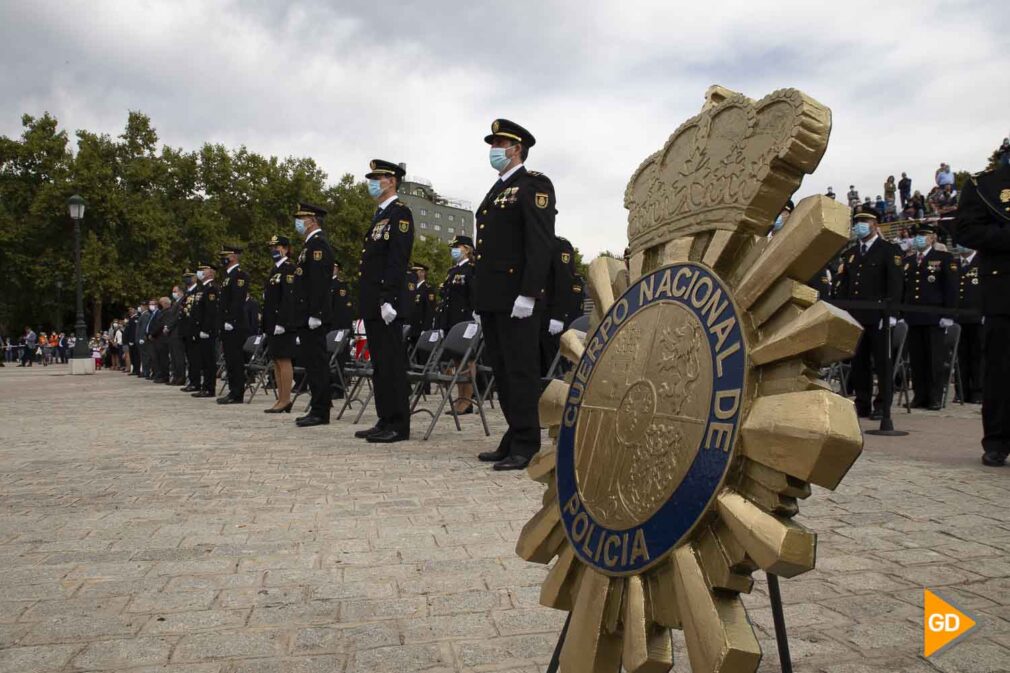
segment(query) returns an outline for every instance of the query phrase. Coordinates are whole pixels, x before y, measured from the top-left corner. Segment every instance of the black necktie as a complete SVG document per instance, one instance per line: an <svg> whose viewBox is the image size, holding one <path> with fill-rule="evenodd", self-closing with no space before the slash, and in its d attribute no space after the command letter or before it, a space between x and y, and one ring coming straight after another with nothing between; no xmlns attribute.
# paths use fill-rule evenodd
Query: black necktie
<svg viewBox="0 0 1010 673"><path fill-rule="evenodd" d="M861 255L865 256L867 252L868 248L867 244L863 243L862 245L861 243Z"/></svg>

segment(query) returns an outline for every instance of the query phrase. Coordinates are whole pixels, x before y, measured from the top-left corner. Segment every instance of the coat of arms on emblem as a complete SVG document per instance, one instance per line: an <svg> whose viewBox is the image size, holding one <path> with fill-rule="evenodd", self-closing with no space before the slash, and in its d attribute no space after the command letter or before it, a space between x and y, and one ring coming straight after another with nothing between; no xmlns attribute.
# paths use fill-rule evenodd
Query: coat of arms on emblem
<svg viewBox="0 0 1010 673"><path fill-rule="evenodd" d="M823 196L800 200L787 227L770 240L765 234L804 174L813 171L827 147L830 110L796 90L781 90L759 101L713 86L700 114L684 123L632 176L624 200L629 213L630 262L601 256L589 266L589 291L595 305L588 334L568 330L561 338L562 355L574 365L566 381L553 380L540 399L540 420L556 440L553 448L539 452L527 469L532 478L548 485L543 508L523 527L516 552L528 561L553 564L541 589L541 604L573 612L560 658L562 671L668 671L673 663L670 629L683 629L693 672L755 672L762 654L738 593L750 591L755 568L789 578L814 568L816 535L794 522L799 500L810 496L810 483L834 489L861 452L862 437L852 404L818 384L815 367L852 354L861 329L847 313L818 300L817 292L805 285L849 239L849 209Z"/></svg>
<svg viewBox="0 0 1010 673"><path fill-rule="evenodd" d="M535 193L535 203L537 207L543 209L547 207L549 200L549 195L546 193Z"/></svg>

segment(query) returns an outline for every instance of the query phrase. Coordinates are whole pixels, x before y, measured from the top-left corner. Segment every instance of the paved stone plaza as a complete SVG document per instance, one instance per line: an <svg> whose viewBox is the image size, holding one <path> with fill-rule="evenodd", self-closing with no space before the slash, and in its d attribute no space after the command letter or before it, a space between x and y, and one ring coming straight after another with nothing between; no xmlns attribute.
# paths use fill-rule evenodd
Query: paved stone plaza
<svg viewBox="0 0 1010 673"><path fill-rule="evenodd" d="M114 372L70 378L64 368L0 369L0 508L0 673L111 671L182 673L544 671L565 615L538 606L538 586L546 570L514 556L516 534L538 505L542 487L519 473L493 473L474 456L494 443L483 436L476 416L465 417L462 434L445 418L430 440L380 446L353 439L348 420L323 428L295 429L292 416L264 416L265 397L248 406L222 406ZM945 414L896 414L897 425L914 432L901 440L870 438L864 454L835 494L818 488L801 507L800 521L821 532L816 571L782 583L796 671L847 673L889 671L1010 672L1010 469L984 469L978 462L978 407L958 407ZM974 634L927 662L922 657L921 594L925 585L982 620ZM760 580L746 601L765 650L762 671L779 670L765 585ZM677 638L678 671L690 670L685 651ZM497 412L490 413L495 438L503 425Z"/></svg>

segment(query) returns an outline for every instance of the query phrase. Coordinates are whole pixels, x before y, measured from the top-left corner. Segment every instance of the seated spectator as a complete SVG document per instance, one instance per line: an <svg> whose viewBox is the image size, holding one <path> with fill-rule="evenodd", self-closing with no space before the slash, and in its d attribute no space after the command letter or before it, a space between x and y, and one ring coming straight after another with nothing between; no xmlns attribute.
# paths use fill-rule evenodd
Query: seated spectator
<svg viewBox="0 0 1010 673"><path fill-rule="evenodd" d="M883 217L886 209L886 204L884 200L881 195L877 195L874 205L875 210L877 211L878 217Z"/></svg>

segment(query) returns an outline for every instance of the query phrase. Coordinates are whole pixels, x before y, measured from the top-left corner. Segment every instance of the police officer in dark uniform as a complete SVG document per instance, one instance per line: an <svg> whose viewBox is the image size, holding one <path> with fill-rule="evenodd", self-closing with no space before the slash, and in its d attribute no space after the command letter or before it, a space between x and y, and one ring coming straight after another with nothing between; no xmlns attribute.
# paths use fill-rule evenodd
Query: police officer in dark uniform
<svg viewBox="0 0 1010 673"><path fill-rule="evenodd" d="M962 326L958 349L958 360L961 374L962 392L967 403L978 404L982 403L983 381L983 347L982 300L979 270L979 258L976 251L960 247L959 276L959 308L976 311L975 315L959 315L957 321Z"/></svg>
<svg viewBox="0 0 1010 673"><path fill-rule="evenodd" d="M375 404L378 421L374 427L354 433L356 437L375 443L391 443L409 439L410 418L406 355L403 339L404 317L411 307L407 286L408 267L413 248L414 226L411 210L397 198L397 190L405 172L400 165L376 159L370 163L370 171L367 175L369 193L378 205L364 239L360 269L358 310L364 325L374 370L373 379Z"/></svg>
<svg viewBox="0 0 1010 673"><path fill-rule="evenodd" d="M331 284L333 311L332 329L348 329L352 327L353 319L353 310L349 284L341 277L342 269L340 262L335 260Z"/></svg>
<svg viewBox="0 0 1010 673"><path fill-rule="evenodd" d="M554 189L550 180L542 174L526 170L523 164L536 139L529 131L509 120L499 119L494 121L485 142L491 145L489 160L499 177L476 211L477 234L473 297L475 310L480 316L488 360L493 370L500 404L509 426L496 450L479 454L479 460L493 462L496 470L524 469L540 447L541 436L538 411L540 389L539 360L540 333L543 327L544 295L555 239L554 229L556 210Z"/></svg>
<svg viewBox="0 0 1010 673"><path fill-rule="evenodd" d="M277 391L277 400L273 406L264 410L265 413L289 413L292 407L293 360L297 351L296 338L299 325L294 318L298 310L295 292L295 279L296 267L289 257L291 246L288 237L275 235L268 242L273 265L264 287L261 332L265 336L273 364Z"/></svg>
<svg viewBox="0 0 1010 673"><path fill-rule="evenodd" d="M234 245L224 246L219 254L223 272L220 299L221 338L229 393L217 399L217 404L242 404L245 390L245 364L243 354L243 345L249 334L249 330L246 318L246 303L249 287L249 275L241 269L239 259L242 249Z"/></svg>
<svg viewBox="0 0 1010 673"><path fill-rule="evenodd" d="M201 264L198 268L197 277L201 281L196 293L193 328L196 334L198 357L200 365L200 391L192 393L192 397L215 397L216 375L217 364L216 345L218 333L218 312L219 290L215 282L215 271L213 267Z"/></svg>
<svg viewBox="0 0 1010 673"><path fill-rule="evenodd" d="M473 241L471 237L463 235L457 235L450 244L451 256L454 264L447 273L446 279L439 288L439 299L433 320L434 328L439 330L443 335L448 333L455 324L473 320L472 287L473 267ZM456 399L453 403L457 415L473 414L473 384L459 382ZM471 361L465 373L472 376L475 364Z"/></svg>
<svg viewBox="0 0 1010 673"><path fill-rule="evenodd" d="M544 324L540 334L540 374L545 377L559 349L560 334L574 318L570 317L575 313L576 296L575 286L579 286L578 291L581 295L581 285L576 282L576 272L574 248L568 240L562 237L556 237L556 246L552 253L546 288Z"/></svg>
<svg viewBox="0 0 1010 673"><path fill-rule="evenodd" d="M908 349L914 394L911 406L938 410L942 408L943 394L947 384L945 373L945 329L953 324L953 320L936 313L918 313L910 311L903 317L909 326L908 337ZM950 253L933 249L936 232L932 224L919 224L914 239L914 253L905 258L904 268L905 288L904 303L919 306L956 308L958 301L959 268Z"/></svg>
<svg viewBox="0 0 1010 673"><path fill-rule="evenodd" d="M421 263L415 263L411 269L415 275L416 281L413 300L414 306L411 316L412 338L416 340L421 331L431 329L433 321L436 302L436 292L427 281L428 267Z"/></svg>
<svg viewBox="0 0 1010 673"><path fill-rule="evenodd" d="M956 242L977 251L984 325L985 371L982 408L984 464L988 466L1003 466L1010 452L1010 392L1006 383L1010 380L1010 359L1007 355L1007 345L1010 341L1010 153L1002 156L1002 163L992 170L972 176L961 190L953 231Z"/></svg>
<svg viewBox="0 0 1010 673"><path fill-rule="evenodd" d="M855 215L854 231L857 242L843 253L837 279L837 298L850 300L901 302L902 293L902 250L879 235L876 213L863 212ZM883 408L890 407L893 386L885 371L887 360L890 356L887 346L887 332L896 322L895 318L885 319L881 311L870 309L850 309L850 314L862 326L863 331L851 362L851 382L855 393L857 414L861 417L881 418ZM878 382L878 396L871 404L874 371Z"/></svg>
<svg viewBox="0 0 1010 673"><path fill-rule="evenodd" d="M185 354L187 382L181 391L186 392L192 392L200 390L200 364L197 334L194 328L194 313L199 285L196 274L187 270L183 275L184 293L181 303L177 332L183 343Z"/></svg>
<svg viewBox="0 0 1010 673"><path fill-rule="evenodd" d="M311 393L310 407L307 414L297 419L296 424L300 427L307 427L330 424L331 390L329 380L329 361L326 350L325 337L333 318L331 291L334 258L332 250L321 228L326 211L320 207L301 202L296 213L295 226L297 232L305 237L304 246L299 255L294 277L296 306L293 322L300 342L300 354Z"/></svg>

